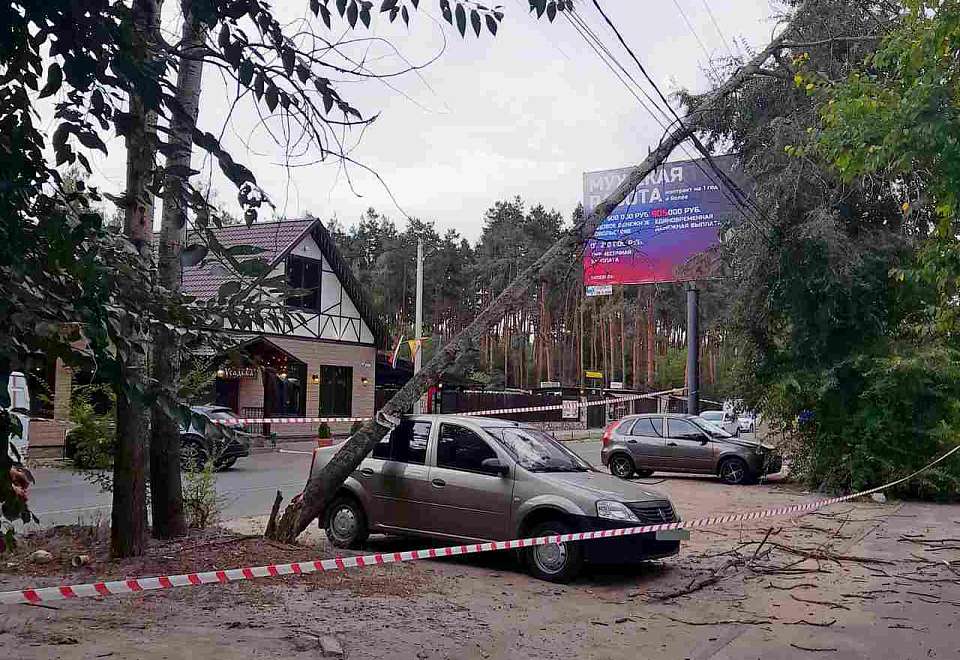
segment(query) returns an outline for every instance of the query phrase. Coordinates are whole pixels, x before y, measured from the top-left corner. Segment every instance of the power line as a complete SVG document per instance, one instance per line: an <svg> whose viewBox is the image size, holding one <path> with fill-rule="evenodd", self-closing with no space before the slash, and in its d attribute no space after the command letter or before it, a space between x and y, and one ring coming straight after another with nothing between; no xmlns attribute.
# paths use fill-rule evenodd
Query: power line
<svg viewBox="0 0 960 660"><path fill-rule="evenodd" d="M649 102L653 106L670 122L666 125L646 104L640 103L663 129L665 135L679 118L667 102L666 104L675 118L671 120L669 115L649 95L632 75L607 48L582 17L573 12L576 21L567 16L571 23L610 69L610 64L597 49L593 42L597 44L611 61L619 67L630 81L642 92ZM735 185L723 172L718 170L714 163L708 162L714 173L707 171L701 162L690 153L685 144L681 144L680 148L695 164L705 177L717 186L721 193L733 207L737 209L747 222L753 224L756 220L746 212L752 210L733 194L731 188ZM623 80L623 76L615 71L618 78L627 88L630 93L637 99L636 92ZM566 11L564 15L572 13Z"/></svg>
<svg viewBox="0 0 960 660"><path fill-rule="evenodd" d="M719 73L714 66L712 60L712 56L709 50L706 46L684 10L677 0L673 0L673 3L680 14L684 22L696 40L707 59L707 65L719 78Z"/></svg>
<svg viewBox="0 0 960 660"><path fill-rule="evenodd" d="M725 35L709 5L708 0L701 0L703 5L706 10L711 21L732 60L736 58L730 46L730 42Z"/></svg>
<svg viewBox="0 0 960 660"><path fill-rule="evenodd" d="M690 131L690 140L702 155L716 175L724 182L742 205L752 209L767 223L770 228L774 227L773 223L768 218L762 208L752 202L739 186L717 166L712 156L693 131ZM607 24L617 37L621 44L636 64L644 77L670 111L680 126L684 126L683 121L672 107L663 93L653 80L647 71L611 20L604 11L597 0L593 0L594 5L604 19Z"/></svg>

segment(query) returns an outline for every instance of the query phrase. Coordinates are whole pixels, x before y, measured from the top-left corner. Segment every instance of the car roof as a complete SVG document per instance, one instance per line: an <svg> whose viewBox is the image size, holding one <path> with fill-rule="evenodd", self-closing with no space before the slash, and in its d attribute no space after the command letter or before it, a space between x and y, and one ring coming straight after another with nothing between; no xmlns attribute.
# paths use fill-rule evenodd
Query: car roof
<svg viewBox="0 0 960 660"><path fill-rule="evenodd" d="M201 413L206 413L224 411L231 412L229 413L233 414L233 410L227 406L211 405L202 405L198 406L191 406L191 410Z"/></svg>
<svg viewBox="0 0 960 660"><path fill-rule="evenodd" d="M470 415L446 414L422 414L409 416L406 418L416 421L426 421L451 422L461 423L465 421L472 422L485 427L505 427L528 426L523 422L490 417Z"/></svg>
<svg viewBox="0 0 960 660"><path fill-rule="evenodd" d="M684 413L643 413L627 415L622 419L636 419L656 417L661 417L681 419L691 419L697 416Z"/></svg>

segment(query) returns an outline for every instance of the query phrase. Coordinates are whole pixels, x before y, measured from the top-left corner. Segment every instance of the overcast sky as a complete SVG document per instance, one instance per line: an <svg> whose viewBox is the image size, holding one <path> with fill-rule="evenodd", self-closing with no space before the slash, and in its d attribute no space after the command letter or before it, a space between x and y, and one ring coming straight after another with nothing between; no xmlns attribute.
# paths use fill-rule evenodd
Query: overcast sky
<svg viewBox="0 0 960 660"><path fill-rule="evenodd" d="M628 165L641 161L663 132L567 21L538 21L528 14L526 0L503 0L506 15L497 36L461 39L458 32L432 18L437 2L424 0L409 29L375 19L372 32L389 40L411 62L422 63L443 50L438 59L421 71L390 79L391 88L377 80L339 85L340 92L366 115L380 114L351 151L351 157L379 173L397 201L393 202L384 186L358 167L350 167L352 187L335 161L290 169L283 167L283 152L260 131L251 133L257 118L252 107L241 105L234 113L224 139L236 159L249 165L276 206L278 216L293 217L310 212L324 220L334 216L349 226L369 206L404 224L404 214L434 221L441 232L452 227L473 241L480 235L484 213L495 201L519 195L526 201L558 209L567 217L582 197L582 172ZM744 52L734 41L761 47L770 40L776 7L768 0L605 0L602 5L664 92L681 87L702 91L707 85L705 49L716 56ZM231 100L218 75L207 68L199 124L209 131L220 132ZM96 161L96 181L109 190L120 190L124 173L122 140L112 139L110 156ZM576 2L581 15L615 55L639 79L638 72L589 1ZM373 44L366 56L379 71L395 71L403 64L381 44ZM235 194L214 171L213 186L225 207L236 210ZM303 14L308 0L278 1L291 19ZM678 10L678 4L693 26L692 32ZM706 9L708 2L720 30ZM204 165L197 156L193 167Z"/></svg>

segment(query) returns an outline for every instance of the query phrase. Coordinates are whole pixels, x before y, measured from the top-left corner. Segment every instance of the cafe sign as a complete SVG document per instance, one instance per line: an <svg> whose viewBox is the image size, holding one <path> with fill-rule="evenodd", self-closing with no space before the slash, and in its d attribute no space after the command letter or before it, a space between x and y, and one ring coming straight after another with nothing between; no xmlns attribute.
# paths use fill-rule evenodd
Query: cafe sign
<svg viewBox="0 0 960 660"><path fill-rule="evenodd" d="M257 369L253 367L226 367L221 369L217 373L218 377L226 379L240 379L255 378L257 375Z"/></svg>

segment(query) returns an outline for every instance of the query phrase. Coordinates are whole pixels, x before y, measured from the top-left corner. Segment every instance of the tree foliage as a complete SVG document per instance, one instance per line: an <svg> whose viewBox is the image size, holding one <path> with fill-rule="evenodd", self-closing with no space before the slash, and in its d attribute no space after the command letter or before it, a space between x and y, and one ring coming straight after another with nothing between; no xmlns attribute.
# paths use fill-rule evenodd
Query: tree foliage
<svg viewBox="0 0 960 660"><path fill-rule="evenodd" d="M919 79L929 66L916 54L900 58L889 52L891 44L923 50L923 43L939 39L891 4L822 0L790 3L795 30L773 68L763 71L702 128L716 142L728 141L755 183L755 198L766 213L732 232L725 260L730 270L730 327L745 358L738 365L738 384L794 441L795 471L812 485L844 490L881 483L918 468L951 445L956 421L951 405L956 354L951 344L931 344L929 317L952 307L936 295L939 286L921 274L946 262L932 258L927 241L933 216L910 203L932 190L927 171L939 157L931 153L931 134L942 134L941 119L930 112L934 85ZM957 462L903 486L901 492L922 496L955 496ZM888 107L892 88L912 97L895 111ZM888 75L904 76L881 93L876 85ZM918 69L883 72L895 62ZM910 156L914 148L927 155Z"/></svg>

